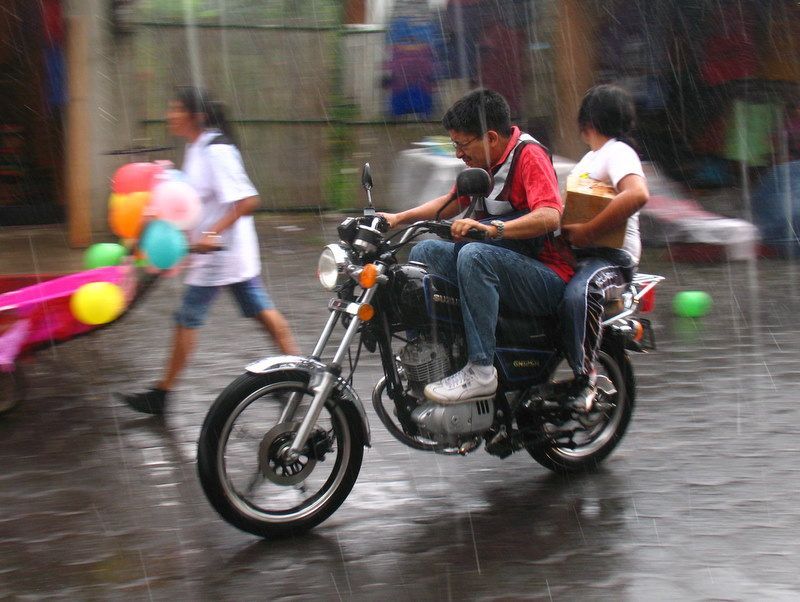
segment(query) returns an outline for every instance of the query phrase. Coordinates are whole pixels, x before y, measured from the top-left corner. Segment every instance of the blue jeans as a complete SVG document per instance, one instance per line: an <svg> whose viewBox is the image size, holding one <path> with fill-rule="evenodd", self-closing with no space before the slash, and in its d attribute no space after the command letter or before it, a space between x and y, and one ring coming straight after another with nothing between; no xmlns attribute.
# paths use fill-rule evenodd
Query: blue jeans
<svg viewBox="0 0 800 602"><path fill-rule="evenodd" d="M175 313L175 323L186 328L200 328L204 323L211 304L221 288L228 288L239 306L243 316L248 317L256 317L264 310L272 309L275 307L262 283L259 275L249 280L222 286L199 286L187 285L184 294L181 306Z"/></svg>
<svg viewBox="0 0 800 602"><path fill-rule="evenodd" d="M621 268L634 268L633 260L627 253L614 249L597 250L598 255L587 255L579 256L575 274L566 286L559 313L561 324L562 343L568 361L576 376L587 375L592 371L601 339L601 321L605 302L620 292L626 285Z"/></svg>
<svg viewBox="0 0 800 602"><path fill-rule="evenodd" d="M438 240L423 240L410 251L410 260L425 263L431 272L456 281L460 292L460 305L464 323L469 361L478 364L489 365L493 363L496 342L495 333L500 306L517 313L540 316L556 314L565 286L564 281L551 269L538 260L505 248L484 243L476 242L461 244Z"/></svg>

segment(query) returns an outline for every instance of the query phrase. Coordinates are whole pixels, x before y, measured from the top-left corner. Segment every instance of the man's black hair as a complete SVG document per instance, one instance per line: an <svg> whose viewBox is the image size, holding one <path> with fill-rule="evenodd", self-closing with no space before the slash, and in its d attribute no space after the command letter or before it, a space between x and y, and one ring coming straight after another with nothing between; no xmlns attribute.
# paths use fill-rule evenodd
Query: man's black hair
<svg viewBox="0 0 800 602"><path fill-rule="evenodd" d="M621 87L609 84L601 84L591 88L586 92L580 107L578 117L578 125L582 130L590 126L602 135L619 139L630 144L635 123L635 109L633 100L630 94Z"/></svg>
<svg viewBox="0 0 800 602"><path fill-rule="evenodd" d="M480 136L491 130L498 132L501 136L510 136L512 131L510 117L510 109L508 103L502 95L492 90L486 89L480 89L469 93L453 104L445 114L442 120L442 124L445 129Z"/></svg>

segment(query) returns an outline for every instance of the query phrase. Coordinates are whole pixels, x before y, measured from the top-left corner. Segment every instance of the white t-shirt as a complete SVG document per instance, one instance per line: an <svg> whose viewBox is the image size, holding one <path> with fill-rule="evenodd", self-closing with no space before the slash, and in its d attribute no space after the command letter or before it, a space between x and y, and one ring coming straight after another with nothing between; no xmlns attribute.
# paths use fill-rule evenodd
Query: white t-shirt
<svg viewBox="0 0 800 602"><path fill-rule="evenodd" d="M207 130L194 142L187 145L182 168L189 183L198 191L202 204L202 217L199 224L190 234L190 241L194 243L201 239L203 231L208 231L231 209L232 203L258 194L245 171L240 153L236 147L230 144L208 144L211 140L220 135L218 130ZM260 274L261 268L259 247L253 217L243 215L233 225L221 233L223 250L205 254L193 254L185 278L186 284L197 286L219 286L248 280Z"/></svg>
<svg viewBox="0 0 800 602"><path fill-rule="evenodd" d="M590 178L609 184L618 191L617 185L625 176L633 174L645 177L639 157L635 150L625 143L616 139L612 138L596 151L589 151L577 164L572 170L572 174L581 174L588 173ZM639 211L628 218L622 249L630 255L635 263L639 262L641 251L641 244L639 232Z"/></svg>

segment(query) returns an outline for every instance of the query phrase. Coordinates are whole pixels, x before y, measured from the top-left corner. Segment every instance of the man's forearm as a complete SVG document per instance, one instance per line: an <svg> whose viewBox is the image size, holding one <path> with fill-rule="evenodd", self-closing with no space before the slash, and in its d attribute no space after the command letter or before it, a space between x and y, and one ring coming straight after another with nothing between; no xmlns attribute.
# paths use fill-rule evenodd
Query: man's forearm
<svg viewBox="0 0 800 602"><path fill-rule="evenodd" d="M547 207L538 209L516 219L505 222L503 236L510 239L524 239L535 238L557 230L560 223L560 213L554 208Z"/></svg>

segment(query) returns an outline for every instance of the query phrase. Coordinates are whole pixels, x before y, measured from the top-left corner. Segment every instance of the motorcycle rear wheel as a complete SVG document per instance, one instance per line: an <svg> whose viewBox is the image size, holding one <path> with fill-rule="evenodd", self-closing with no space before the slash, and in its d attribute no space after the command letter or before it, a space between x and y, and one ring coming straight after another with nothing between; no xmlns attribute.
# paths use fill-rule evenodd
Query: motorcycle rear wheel
<svg viewBox="0 0 800 602"><path fill-rule="evenodd" d="M617 393L605 398L613 404L612 409L603 417L599 423L587 431L588 435L584 445L578 445L575 449L565 446L527 446L528 452L537 462L556 473L564 474L595 471L600 464L619 444L630 422L635 404L635 383L629 358L624 351L609 344L603 344L604 350L599 351L596 363L599 375L604 375L610 380Z"/></svg>
<svg viewBox="0 0 800 602"><path fill-rule="evenodd" d="M352 403L331 397L327 401L300 457L293 463L285 463L280 452L290 444L313 395L302 373L284 373L261 375L246 373L235 380L221 393L209 411L203 425L198 444L198 472L203 489L210 503L225 521L242 530L264 538L292 535L312 528L324 521L343 503L356 481L363 458L364 436L358 411ZM298 412L283 422L279 418L286 401L293 392L302 396Z"/></svg>

